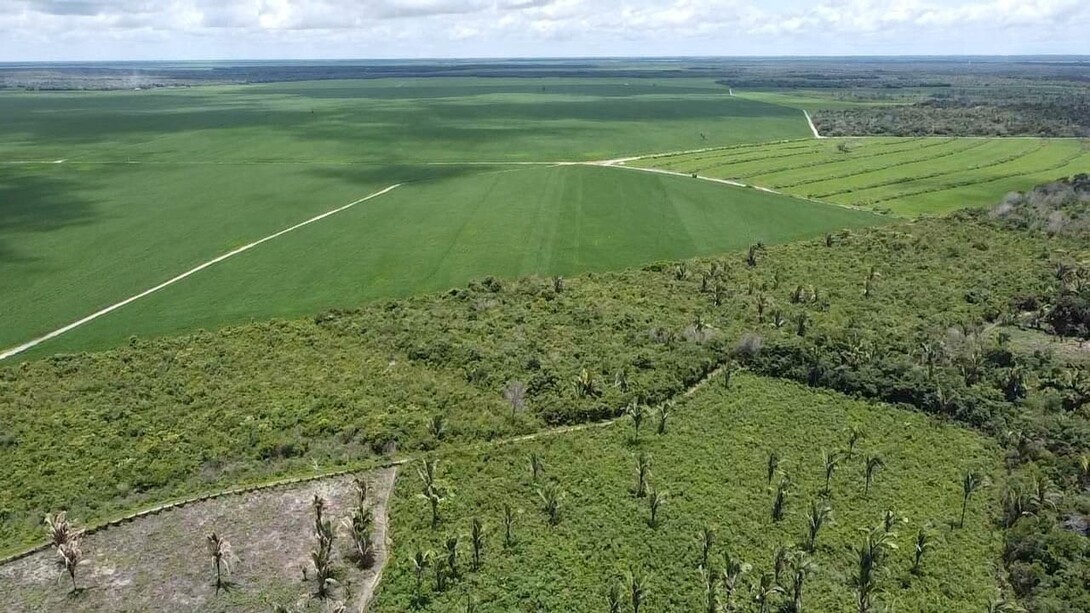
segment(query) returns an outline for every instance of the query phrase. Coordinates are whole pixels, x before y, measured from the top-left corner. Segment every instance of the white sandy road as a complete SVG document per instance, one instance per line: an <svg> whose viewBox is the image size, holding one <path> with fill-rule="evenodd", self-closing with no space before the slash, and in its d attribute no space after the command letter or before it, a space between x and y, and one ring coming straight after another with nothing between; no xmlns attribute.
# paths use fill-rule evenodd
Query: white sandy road
<svg viewBox="0 0 1090 613"><path fill-rule="evenodd" d="M808 111L803 110L805 116L812 133L815 139L821 139L825 138L819 132L810 115Z"/></svg>
<svg viewBox="0 0 1090 613"><path fill-rule="evenodd" d="M251 249L259 245L331 216L388 193L402 185L396 184L337 208L318 215L307 220L216 257L162 283L131 297L102 309L90 315L40 337L4 351L0 353L0 361L24 352L42 343L75 329L136 301L155 293L207 268Z"/></svg>

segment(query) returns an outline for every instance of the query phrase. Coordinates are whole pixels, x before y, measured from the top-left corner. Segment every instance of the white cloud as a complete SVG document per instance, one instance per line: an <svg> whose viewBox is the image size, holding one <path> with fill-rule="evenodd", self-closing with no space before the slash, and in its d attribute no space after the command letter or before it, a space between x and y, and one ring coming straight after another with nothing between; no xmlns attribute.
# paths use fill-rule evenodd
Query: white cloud
<svg viewBox="0 0 1090 613"><path fill-rule="evenodd" d="M28 59L46 49L53 57L101 57L105 53L124 56L127 40L134 56L293 56L353 56L482 55L507 56L540 54L577 55L583 53L659 54L878 53L1024 52L1037 49L1011 48L1011 40L1040 44L1046 51L1075 53L1090 51L1081 47L1084 28L1090 24L1090 2L1078 0L826 0L815 3L793 0L512 0L0 0L0 60ZM106 49L95 43L106 39L116 42ZM838 49L830 49L828 41L837 41Z"/></svg>

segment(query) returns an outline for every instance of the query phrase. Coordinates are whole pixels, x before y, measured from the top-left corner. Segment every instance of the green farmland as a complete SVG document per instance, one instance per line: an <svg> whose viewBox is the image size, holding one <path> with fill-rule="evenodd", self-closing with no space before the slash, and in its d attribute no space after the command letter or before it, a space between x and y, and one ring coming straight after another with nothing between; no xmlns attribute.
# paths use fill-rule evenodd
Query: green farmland
<svg viewBox="0 0 1090 613"><path fill-rule="evenodd" d="M986 206L997 202L1007 193L1061 177L1090 170L1090 148L1080 140L928 138L864 138L812 140L725 148L715 151L651 158L638 161L635 165L709 177L736 180L802 197L833 203L892 212L897 215L939 214L970 206Z"/></svg>
<svg viewBox="0 0 1090 613"><path fill-rule="evenodd" d="M0 95L0 110L10 122L0 142L0 272L6 283L0 302L0 347L6 348L37 337L143 291L229 251L398 183L401 189L188 278L152 300L127 306L86 329L39 347L40 354L113 345L133 335L153 335L270 317L300 315L331 306L351 307L361 301L445 289L482 275L565 274L630 266L661 258L686 257L741 247L753 241L780 242L877 222L876 218L757 193L604 169L534 167L514 163L583 160L806 136L806 123L796 109L729 97L723 87L706 80L642 81L557 79L404 79L302 83L133 92L7 93Z"/></svg>

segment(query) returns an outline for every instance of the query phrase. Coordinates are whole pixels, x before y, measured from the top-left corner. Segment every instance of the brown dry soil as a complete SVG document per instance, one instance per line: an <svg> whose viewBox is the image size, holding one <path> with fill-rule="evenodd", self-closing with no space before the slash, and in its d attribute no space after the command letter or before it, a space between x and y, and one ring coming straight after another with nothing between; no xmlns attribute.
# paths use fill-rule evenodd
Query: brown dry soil
<svg viewBox="0 0 1090 613"><path fill-rule="evenodd" d="M341 520L349 515L354 495L351 477L342 477L227 496L166 511L85 536L83 544L85 559L77 573L78 592L73 592L70 580L52 548L0 567L0 612L72 611L77 612L170 612L270 611L273 602L300 611L327 611L344 602L350 611L364 610L368 598L386 557L385 511L395 478L395 469L387 468L364 476L370 482L376 519L377 560L371 569L361 571L345 557L352 547ZM303 567L310 568L309 552L314 543L312 499L317 493L326 499L328 516L337 524L337 564L341 570L339 585L333 597L321 600L314 597L315 581L303 581ZM228 578L231 586L216 593L214 569L205 548L205 536L214 531L231 542L237 559Z"/></svg>

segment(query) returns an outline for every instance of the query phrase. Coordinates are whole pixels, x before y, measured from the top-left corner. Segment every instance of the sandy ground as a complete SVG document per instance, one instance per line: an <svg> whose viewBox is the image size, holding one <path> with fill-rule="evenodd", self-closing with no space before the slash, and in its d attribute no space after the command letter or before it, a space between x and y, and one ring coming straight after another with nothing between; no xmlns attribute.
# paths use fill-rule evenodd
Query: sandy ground
<svg viewBox="0 0 1090 613"><path fill-rule="evenodd" d="M354 495L350 476L311 482L304 485L227 496L164 512L86 536L83 547L85 559L76 578L81 591L73 594L69 578L51 549L0 567L0 612L73 611L155 611L160 612L271 611L271 602L309 611L329 610L337 601L348 603L350 610L364 611L387 558L386 507L396 477L394 467L369 473L376 523L375 541L380 545L372 569L358 570L345 556L351 546L341 520L349 515ZM342 574L340 587L333 598L323 601L313 598L314 582L304 582L302 568L309 567L309 551L313 545L311 501L316 493L327 500L327 516L333 519L339 532L335 547ZM214 569L205 549L205 536L213 530L231 543L238 558L229 577L231 587L216 593Z"/></svg>

